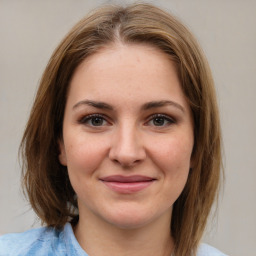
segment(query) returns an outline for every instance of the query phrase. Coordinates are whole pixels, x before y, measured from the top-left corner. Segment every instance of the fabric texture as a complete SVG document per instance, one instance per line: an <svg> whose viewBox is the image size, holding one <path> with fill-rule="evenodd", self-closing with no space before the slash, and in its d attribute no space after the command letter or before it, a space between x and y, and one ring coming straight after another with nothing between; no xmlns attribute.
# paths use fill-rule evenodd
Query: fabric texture
<svg viewBox="0 0 256 256"><path fill-rule="evenodd" d="M46 228L46 227L35 229L30 230L23 233L7 234L0 237L0 256L55 256L89 256L80 246L74 235L72 227L70 223L67 223L62 230L57 230L53 228ZM201 244L198 251L197 256L227 256L216 249L210 246L205 244Z"/></svg>

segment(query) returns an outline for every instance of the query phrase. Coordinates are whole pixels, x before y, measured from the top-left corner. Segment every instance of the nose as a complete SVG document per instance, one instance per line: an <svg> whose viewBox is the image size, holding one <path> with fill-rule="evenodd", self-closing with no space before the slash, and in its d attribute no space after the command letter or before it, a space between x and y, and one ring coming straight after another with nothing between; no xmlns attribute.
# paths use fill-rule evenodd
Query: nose
<svg viewBox="0 0 256 256"><path fill-rule="evenodd" d="M139 133L136 129L136 127L131 127L125 126L127 127L121 127L115 132L114 137L112 141L111 146L109 153L109 158L116 163L120 164L121 166L125 168L129 168L134 166L141 162L146 158L146 154L145 149L142 142L142 139Z"/></svg>

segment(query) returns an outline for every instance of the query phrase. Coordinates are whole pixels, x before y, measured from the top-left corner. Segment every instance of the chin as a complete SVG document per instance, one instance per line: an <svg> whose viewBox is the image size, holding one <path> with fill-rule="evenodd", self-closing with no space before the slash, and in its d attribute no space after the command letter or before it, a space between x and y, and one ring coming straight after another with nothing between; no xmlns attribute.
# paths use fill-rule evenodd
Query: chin
<svg viewBox="0 0 256 256"><path fill-rule="evenodd" d="M151 215L147 211L144 215L142 211L134 210L136 211L131 211L131 208L130 211L123 211L115 212L115 214L111 216L109 216L108 221L109 223L118 228L127 230L130 229L136 229L144 227L151 223L153 223L157 218L157 216Z"/></svg>
<svg viewBox="0 0 256 256"><path fill-rule="evenodd" d="M129 230L141 228L147 225L148 224L147 221L140 219L129 218L127 217L126 219L110 221L110 225L111 224L117 228L125 230Z"/></svg>

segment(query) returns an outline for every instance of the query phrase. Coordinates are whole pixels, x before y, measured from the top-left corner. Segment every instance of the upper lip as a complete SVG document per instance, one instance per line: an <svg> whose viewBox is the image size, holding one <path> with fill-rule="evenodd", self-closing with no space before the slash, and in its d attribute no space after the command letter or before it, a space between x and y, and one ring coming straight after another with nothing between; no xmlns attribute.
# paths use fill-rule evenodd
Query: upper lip
<svg viewBox="0 0 256 256"><path fill-rule="evenodd" d="M110 176L107 176L99 179L102 181L109 182L118 182L122 183L143 182L156 180L155 178L146 176L138 175L127 176L119 175L114 175Z"/></svg>

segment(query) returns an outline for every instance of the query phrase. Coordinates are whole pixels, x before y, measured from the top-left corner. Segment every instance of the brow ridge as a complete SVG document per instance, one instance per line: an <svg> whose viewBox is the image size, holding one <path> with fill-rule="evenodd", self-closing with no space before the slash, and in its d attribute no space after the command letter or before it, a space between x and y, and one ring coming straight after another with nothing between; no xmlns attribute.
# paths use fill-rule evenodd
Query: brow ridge
<svg viewBox="0 0 256 256"><path fill-rule="evenodd" d="M101 109L113 110L113 107L110 105L106 103L102 102L95 101L91 100L84 100L80 101L73 106L73 110L74 109L82 105L88 105L96 108Z"/></svg>
<svg viewBox="0 0 256 256"><path fill-rule="evenodd" d="M167 100L161 100L159 101L154 101L148 102L142 105L141 109L144 110L149 110L149 109L162 107L168 105L174 106L183 112L185 112L184 108L179 104L173 101ZM74 109L82 105L86 105L94 107L100 109L104 109L111 110L115 109L111 105L104 102L89 100L83 100L81 101L80 101L73 106L73 110Z"/></svg>
<svg viewBox="0 0 256 256"><path fill-rule="evenodd" d="M146 103L142 106L143 111L144 110L148 110L154 108L162 107L168 105L169 105L173 106L177 108L183 112L185 112L184 108L179 104L173 101L167 100L162 100L160 101L154 101Z"/></svg>

